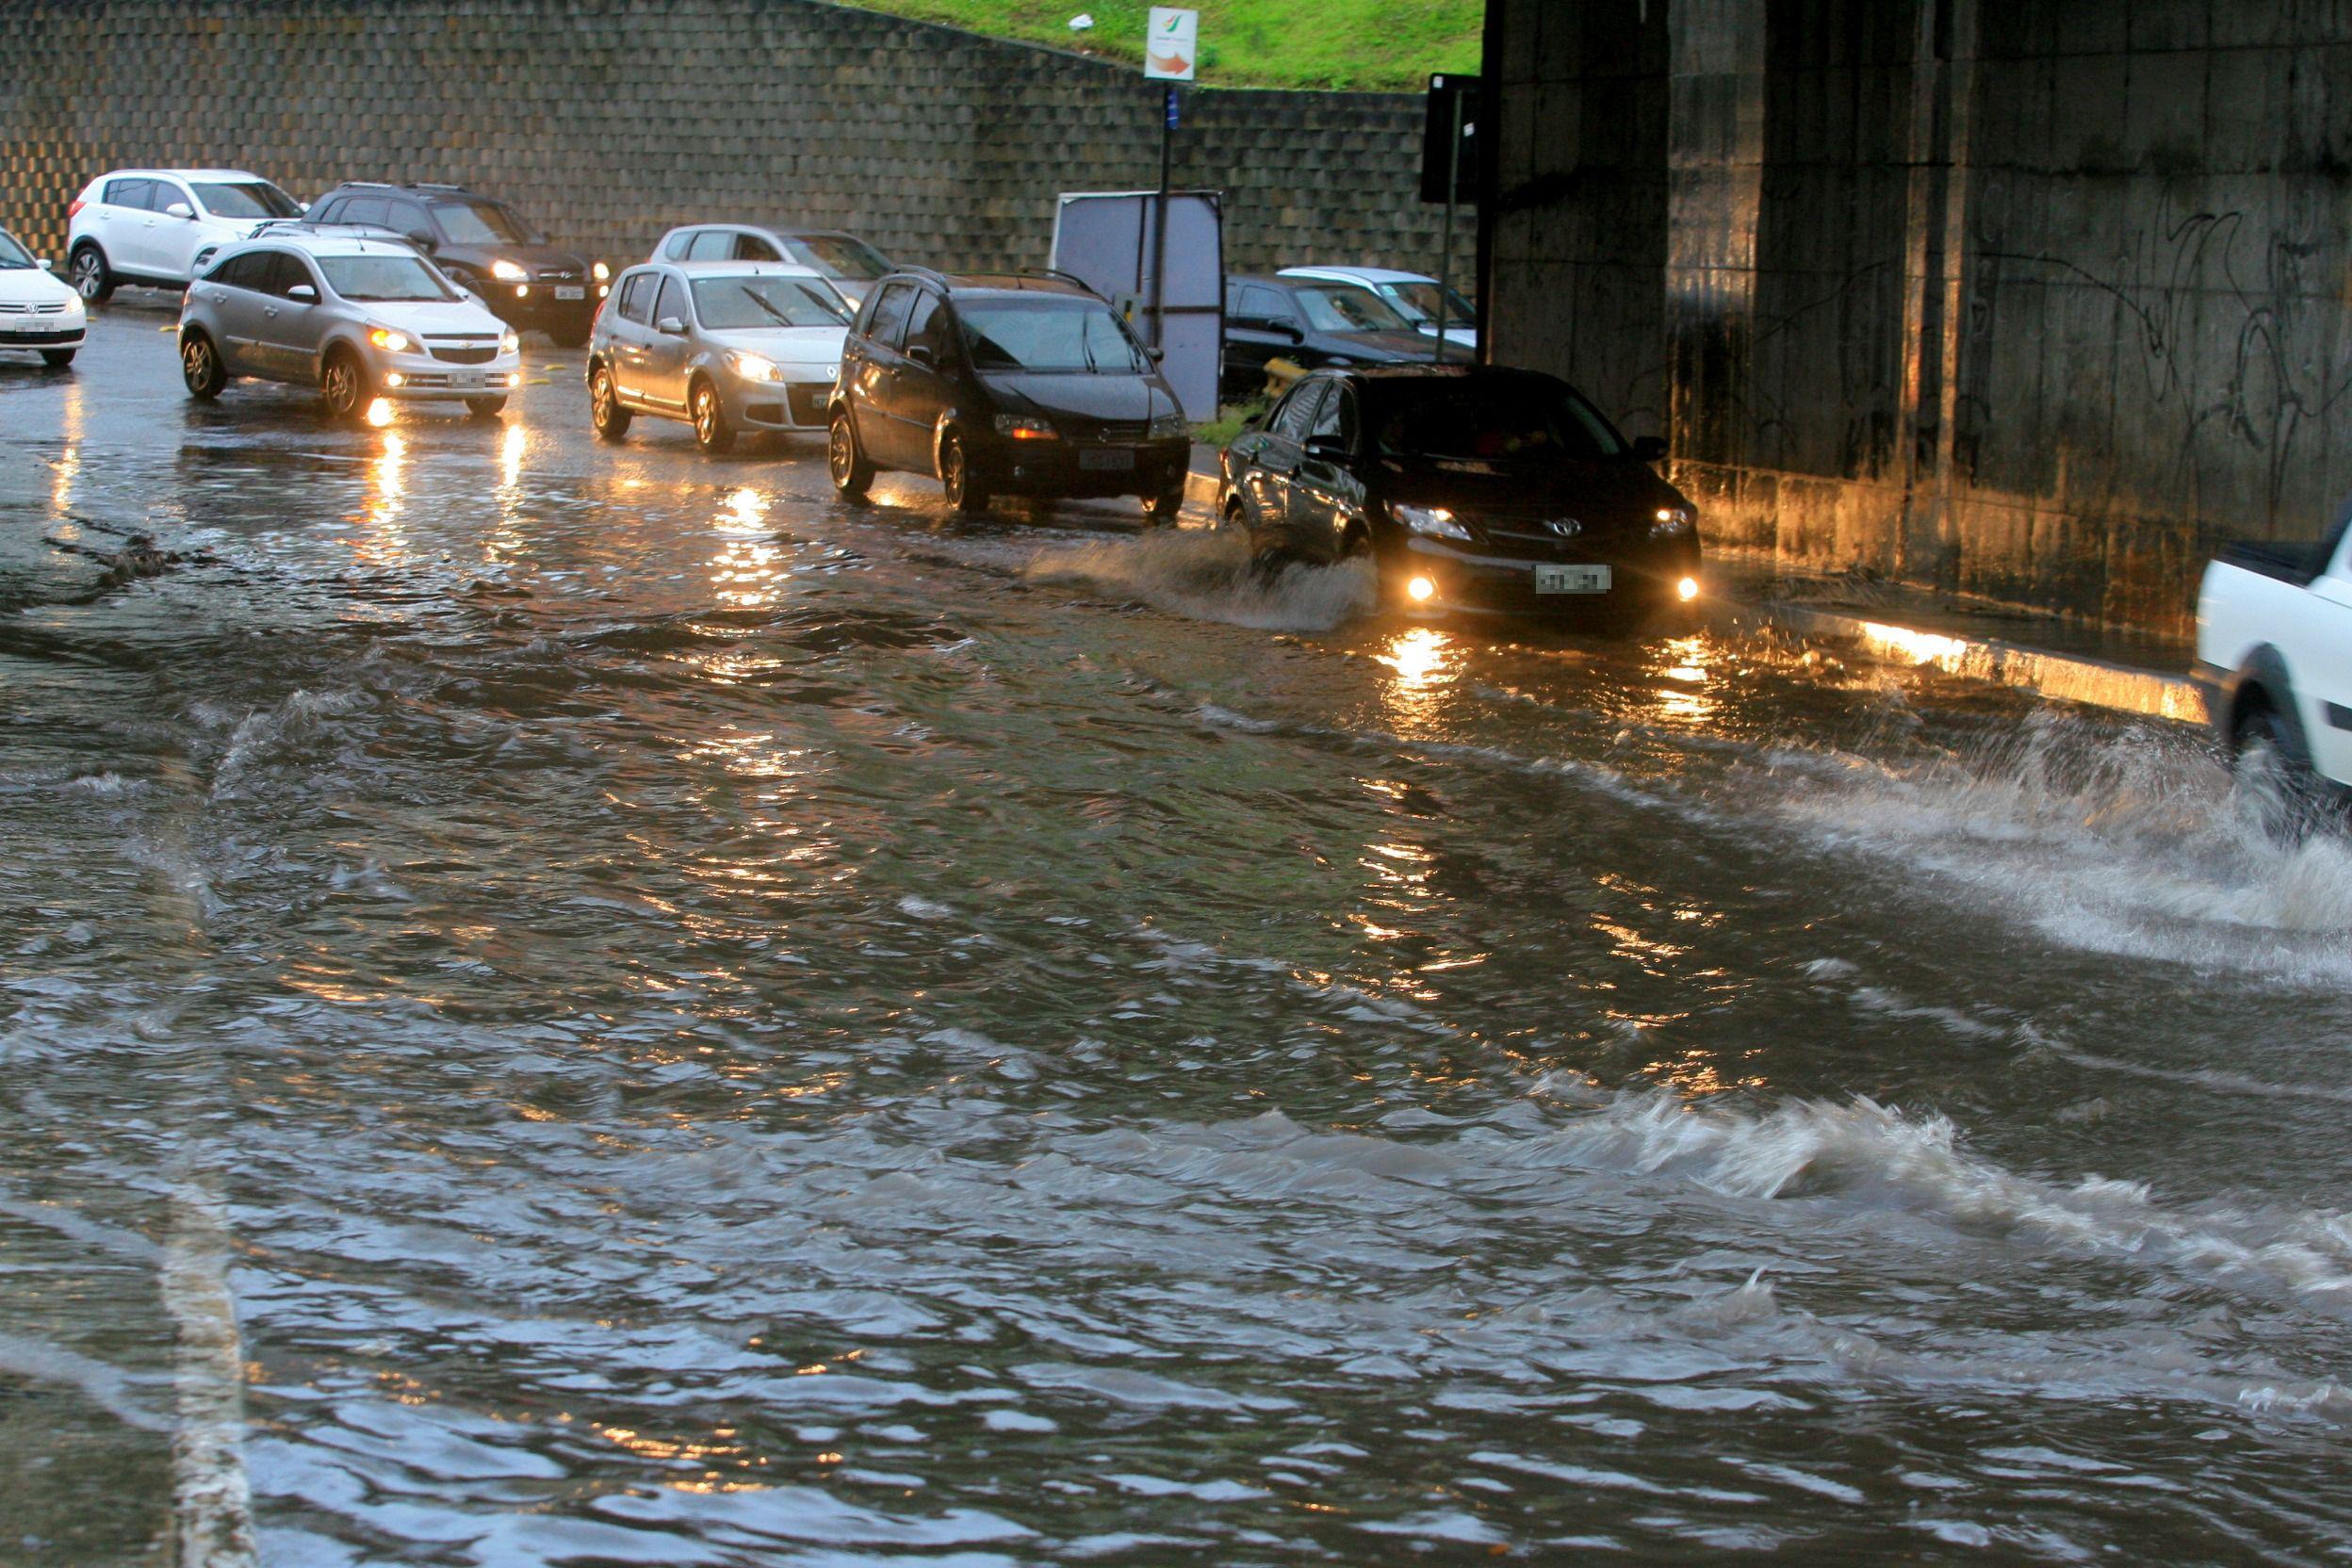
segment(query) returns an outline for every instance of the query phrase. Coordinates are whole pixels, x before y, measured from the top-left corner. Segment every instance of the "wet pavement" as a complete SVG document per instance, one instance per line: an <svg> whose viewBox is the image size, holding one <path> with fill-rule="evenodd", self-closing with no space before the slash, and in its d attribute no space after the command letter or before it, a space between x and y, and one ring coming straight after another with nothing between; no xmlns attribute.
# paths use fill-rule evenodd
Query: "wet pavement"
<svg viewBox="0 0 2352 1568"><path fill-rule="evenodd" d="M2351 1314L2352 858L2340 839L2274 846L2190 728L2092 714L1769 632L1615 637L1388 620L1343 572L1255 582L1217 534L1138 535L1124 508L1054 509L959 526L924 483L837 504L814 438L707 462L681 426L641 420L618 449L588 436L578 355L530 348L532 380L501 424L426 413L347 431L284 388L186 400L158 308L106 311L75 374L0 367L0 1556L35 1564L237 1560L248 1531L269 1564L1111 1564L1669 1560L1777 1547L1803 1560L2317 1561L2352 1551L2344 1332ZM150 576L108 570L139 532L168 558Z"/></svg>

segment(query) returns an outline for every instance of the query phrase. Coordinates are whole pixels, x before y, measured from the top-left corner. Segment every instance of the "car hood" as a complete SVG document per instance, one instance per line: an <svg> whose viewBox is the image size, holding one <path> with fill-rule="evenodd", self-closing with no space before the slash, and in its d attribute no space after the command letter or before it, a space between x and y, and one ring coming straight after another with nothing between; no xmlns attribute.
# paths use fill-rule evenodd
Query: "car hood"
<svg viewBox="0 0 2352 1568"><path fill-rule="evenodd" d="M50 273L35 268L0 270L0 303L36 304L60 302L79 299L73 288Z"/></svg>
<svg viewBox="0 0 2352 1568"><path fill-rule="evenodd" d="M1010 403L1023 402L1048 415L1108 421L1146 420L1179 412L1173 394L1155 376L1081 373L1050 374L1014 373L984 373L983 381Z"/></svg>
<svg viewBox="0 0 2352 1568"><path fill-rule="evenodd" d="M1317 334L1317 345L1328 351L1344 354L1359 353L1367 358L1381 357L1404 360L1425 360L1434 356L1434 340L1415 331L1407 330L1392 332L1327 333Z"/></svg>
<svg viewBox="0 0 2352 1568"><path fill-rule="evenodd" d="M1385 497L1395 502L1446 508L1473 524L1484 519L1530 521L1573 516L1593 531L1646 523L1658 508L1689 505L1684 496L1644 465L1630 459L1518 464L1423 460L1408 465L1382 463Z"/></svg>
<svg viewBox="0 0 2352 1568"><path fill-rule="evenodd" d="M837 365L841 359L846 332L841 327L762 328L704 333L705 341L717 348L759 354L774 361L797 365Z"/></svg>
<svg viewBox="0 0 2352 1568"><path fill-rule="evenodd" d="M584 279L589 264L584 256L557 246L543 244L519 245L500 243L492 245L468 245L441 247L434 255L486 270L496 260L514 261L535 273L545 270L571 270L580 271Z"/></svg>
<svg viewBox="0 0 2352 1568"><path fill-rule="evenodd" d="M421 335L466 335L500 336L506 330L504 322L482 306L469 301L452 302L351 302L368 318Z"/></svg>

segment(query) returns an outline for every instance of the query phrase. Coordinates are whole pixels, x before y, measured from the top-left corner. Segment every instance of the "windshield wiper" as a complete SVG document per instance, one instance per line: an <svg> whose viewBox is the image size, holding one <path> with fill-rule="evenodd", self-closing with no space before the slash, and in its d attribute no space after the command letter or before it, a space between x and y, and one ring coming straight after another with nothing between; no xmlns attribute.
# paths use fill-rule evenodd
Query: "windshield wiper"
<svg viewBox="0 0 2352 1568"><path fill-rule="evenodd" d="M789 328L797 325L791 318L761 296L747 286L739 286L741 291L779 325Z"/></svg>

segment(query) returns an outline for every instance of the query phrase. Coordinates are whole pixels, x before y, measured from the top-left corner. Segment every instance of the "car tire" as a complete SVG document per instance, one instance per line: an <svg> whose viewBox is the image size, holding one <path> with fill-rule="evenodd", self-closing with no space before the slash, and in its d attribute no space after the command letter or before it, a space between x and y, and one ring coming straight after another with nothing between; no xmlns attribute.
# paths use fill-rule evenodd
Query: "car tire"
<svg viewBox="0 0 2352 1568"><path fill-rule="evenodd" d="M2232 732L2232 772L2249 797L2264 834L2276 842L2292 846L2307 837L2324 809L2318 780L2290 723L2267 702L2258 702L2240 713Z"/></svg>
<svg viewBox="0 0 2352 1568"><path fill-rule="evenodd" d="M484 421L497 418L503 414L509 400L504 396L465 399L466 408L473 418Z"/></svg>
<svg viewBox="0 0 2352 1568"><path fill-rule="evenodd" d="M632 421L633 412L618 401L617 389L609 367L600 363L592 368L589 379L592 424L597 435L604 441L616 444L624 440Z"/></svg>
<svg viewBox="0 0 2352 1568"><path fill-rule="evenodd" d="M87 305L103 304L112 297L117 286L103 252L95 243L87 242L74 250L69 263L69 272L73 285Z"/></svg>
<svg viewBox="0 0 2352 1568"><path fill-rule="evenodd" d="M78 351L74 349L43 351L41 356L45 366L53 369L62 369L70 367L74 362Z"/></svg>
<svg viewBox="0 0 2352 1568"><path fill-rule="evenodd" d="M349 348L331 350L321 372L321 397L330 416L341 422L364 422L376 394L364 362Z"/></svg>
<svg viewBox="0 0 2352 1568"><path fill-rule="evenodd" d="M845 407L834 413L828 434L828 469L836 491L844 499L857 501L865 498L876 472L866 458L858 440L852 416Z"/></svg>
<svg viewBox="0 0 2352 1568"><path fill-rule="evenodd" d="M732 450L736 433L727 419L723 403L713 383L706 378L694 380L690 389L689 403L692 423L697 445L706 455L718 456Z"/></svg>
<svg viewBox="0 0 2352 1568"><path fill-rule="evenodd" d="M217 347L205 333L192 330L183 335L180 348L184 382L190 396L201 401L213 401L224 388L229 379Z"/></svg>
<svg viewBox="0 0 2352 1568"><path fill-rule="evenodd" d="M1144 507L1147 525L1155 528L1173 527L1177 524L1185 497L1185 487L1181 483L1156 497L1145 498Z"/></svg>
<svg viewBox="0 0 2352 1568"><path fill-rule="evenodd" d="M959 435L949 433L940 443L939 462L939 476L948 503L960 513L969 515L983 513L988 508L990 498L985 485L972 471L969 455Z"/></svg>

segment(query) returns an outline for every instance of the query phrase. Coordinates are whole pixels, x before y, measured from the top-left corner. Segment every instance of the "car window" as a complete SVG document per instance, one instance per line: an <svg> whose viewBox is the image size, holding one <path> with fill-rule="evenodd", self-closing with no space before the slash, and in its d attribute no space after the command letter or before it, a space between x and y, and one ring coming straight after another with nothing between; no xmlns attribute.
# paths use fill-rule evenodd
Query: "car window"
<svg viewBox="0 0 2352 1568"><path fill-rule="evenodd" d="M302 207L283 191L265 181L241 181L237 182L198 182L192 188L204 210L213 216L231 220L288 219L301 216Z"/></svg>
<svg viewBox="0 0 2352 1568"><path fill-rule="evenodd" d="M1449 380L1384 385L1370 419L1381 453L1393 456L1490 463L1602 459L1621 455L1626 449L1622 438L1597 410L1573 390L1557 384L1465 384Z"/></svg>
<svg viewBox="0 0 2352 1568"><path fill-rule="evenodd" d="M1353 395L1345 385L1337 385L1321 402L1307 431L1308 439L1322 438L1333 439L1351 451L1355 446L1357 427Z"/></svg>
<svg viewBox="0 0 2352 1568"><path fill-rule="evenodd" d="M942 362L954 345L949 335L954 317L943 309L943 302L938 295L925 292L919 294L908 318L905 340L909 349L919 346L928 349L935 364Z"/></svg>
<svg viewBox="0 0 2352 1568"><path fill-rule="evenodd" d="M331 256L319 260L320 269L335 293L351 302L446 302L455 299L435 271L418 257L406 254Z"/></svg>
<svg viewBox="0 0 2352 1568"><path fill-rule="evenodd" d="M194 207L187 189L176 182L158 179L152 182L148 204L152 210L162 212L173 204L188 204Z"/></svg>
<svg viewBox="0 0 2352 1568"><path fill-rule="evenodd" d="M760 261L776 261L782 259L775 246L763 237L749 233L738 233L735 237L734 247L729 259Z"/></svg>
<svg viewBox="0 0 2352 1568"><path fill-rule="evenodd" d="M694 236L686 252L685 260L714 260L730 258L733 251L733 236L725 230L706 230Z"/></svg>
<svg viewBox="0 0 2352 1568"><path fill-rule="evenodd" d="M1244 286L1241 290L1239 307L1234 314L1248 320L1291 324L1294 315L1281 291L1260 286Z"/></svg>
<svg viewBox="0 0 2352 1568"><path fill-rule="evenodd" d="M663 321L675 319L682 324L692 324L692 316L687 304L684 289L675 278L664 276L653 313L653 320L657 327Z"/></svg>
<svg viewBox="0 0 2352 1568"><path fill-rule="evenodd" d="M322 199L315 204L307 216L315 223L328 224L345 221L341 214L351 204L347 198Z"/></svg>
<svg viewBox="0 0 2352 1568"><path fill-rule="evenodd" d="M460 245L524 244L534 242L535 235L517 216L498 203L483 201L450 201L434 203L434 213L450 243Z"/></svg>
<svg viewBox="0 0 2352 1568"><path fill-rule="evenodd" d="M290 253L280 252L271 253L266 291L277 297L288 297L292 288L298 286L309 286L316 292L318 284L307 263L301 257Z"/></svg>
<svg viewBox="0 0 2352 1568"><path fill-rule="evenodd" d="M1434 282L1409 281L1382 286L1380 291L1384 299L1417 325L1432 323L1438 311L1440 289ZM1470 328L1476 325L1475 309L1458 291L1446 290L1447 328Z"/></svg>
<svg viewBox="0 0 2352 1568"><path fill-rule="evenodd" d="M901 335L914 300L915 290L910 284L890 284L880 290L865 328L865 335L873 341L893 349L899 346Z"/></svg>
<svg viewBox="0 0 2352 1568"><path fill-rule="evenodd" d="M0 270L32 270L35 264L33 259L15 237L0 229Z"/></svg>
<svg viewBox="0 0 2352 1568"><path fill-rule="evenodd" d="M640 324L650 324L652 302L658 286L659 274L638 270L625 276L621 284L618 310L623 318Z"/></svg>
<svg viewBox="0 0 2352 1568"><path fill-rule="evenodd" d="M1315 409L1329 384L1322 382L1310 382L1296 387L1277 409L1268 425L1270 433L1292 441L1302 441Z"/></svg>
<svg viewBox="0 0 2352 1568"><path fill-rule="evenodd" d="M153 182L144 178L125 178L109 181L106 188L104 199L106 204L136 210L147 210Z"/></svg>
<svg viewBox="0 0 2352 1568"><path fill-rule="evenodd" d="M208 280L225 286L259 292L267 286L270 263L270 253L260 252L236 254L220 263L208 276Z"/></svg>
<svg viewBox="0 0 2352 1568"><path fill-rule="evenodd" d="M392 204L384 198L355 198L340 203L340 216L332 221L388 228L392 227Z"/></svg>
<svg viewBox="0 0 2352 1568"><path fill-rule="evenodd" d="M1011 369L1054 373L1140 374L1150 369L1150 361L1118 316L1099 299L1070 296L1044 295L979 300L959 305L965 342L975 368L983 371Z"/></svg>
<svg viewBox="0 0 2352 1568"><path fill-rule="evenodd" d="M1315 331L1341 333L1412 331L1411 324L1369 287L1332 284L1302 286L1290 291Z"/></svg>
<svg viewBox="0 0 2352 1568"><path fill-rule="evenodd" d="M821 278L747 275L733 277L698 278L692 285L697 317L706 329L720 331L789 327L826 327L846 325L848 314L836 293Z"/></svg>
<svg viewBox="0 0 2352 1568"><path fill-rule="evenodd" d="M874 248L858 239L843 236L800 236L786 238L791 260L812 268L825 276L858 281L871 281L887 275L890 264Z"/></svg>
<svg viewBox="0 0 2352 1568"><path fill-rule="evenodd" d="M433 225L422 204L407 202L393 202L388 204L388 225L403 235L432 239L434 233Z"/></svg>
<svg viewBox="0 0 2352 1568"><path fill-rule="evenodd" d="M684 258L688 247L694 237L694 230L681 230L670 236L664 243L662 252L662 259L675 261Z"/></svg>

